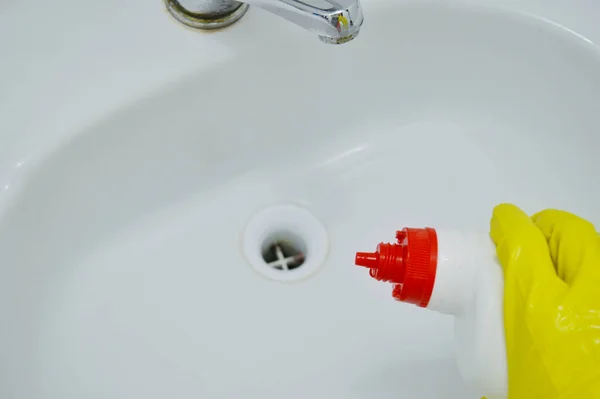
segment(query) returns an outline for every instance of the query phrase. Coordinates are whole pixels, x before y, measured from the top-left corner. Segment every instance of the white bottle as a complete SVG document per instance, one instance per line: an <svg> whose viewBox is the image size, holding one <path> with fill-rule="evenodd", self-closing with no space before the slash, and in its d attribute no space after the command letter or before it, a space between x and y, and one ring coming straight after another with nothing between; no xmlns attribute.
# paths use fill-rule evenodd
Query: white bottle
<svg viewBox="0 0 600 399"><path fill-rule="evenodd" d="M437 231L431 228L405 228L397 232L397 244L379 243L376 253L357 252L355 261L357 265L370 268L370 276L378 280L394 283L393 296L396 300L455 316L455 334L458 367L465 381L477 395L492 399L507 399L507 368L503 316L503 273L496 257L495 247L487 234L465 234L449 231Z"/></svg>

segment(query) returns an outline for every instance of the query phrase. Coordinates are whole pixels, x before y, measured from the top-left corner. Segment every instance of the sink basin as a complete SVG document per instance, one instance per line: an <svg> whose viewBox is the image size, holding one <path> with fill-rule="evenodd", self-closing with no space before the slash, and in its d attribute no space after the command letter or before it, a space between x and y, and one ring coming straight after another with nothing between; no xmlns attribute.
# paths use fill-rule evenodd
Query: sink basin
<svg viewBox="0 0 600 399"><path fill-rule="evenodd" d="M531 15L492 8L434 3L405 2L365 7L366 22L359 38L343 47L326 46L294 28L285 39L239 51L202 70L187 74L94 121L52 146L6 185L0 216L0 311L3 327L0 333L0 397L5 398L410 398L476 398L461 381L454 361L452 318L392 301L388 286L373 281L353 263L354 252L391 238L401 225L447 227L486 232L492 206L500 202L515 202L531 213L545 207L565 208L600 223L600 190L594 186L600 166L597 150L600 146L600 51L595 45L570 30ZM324 228L326 239L313 245L310 229L296 236L308 264L317 244L324 256L311 273L283 282L257 272L246 252L246 228L263 210L285 204L301 208ZM278 217L265 224L277 232ZM292 231L304 222L291 222L284 228Z"/></svg>

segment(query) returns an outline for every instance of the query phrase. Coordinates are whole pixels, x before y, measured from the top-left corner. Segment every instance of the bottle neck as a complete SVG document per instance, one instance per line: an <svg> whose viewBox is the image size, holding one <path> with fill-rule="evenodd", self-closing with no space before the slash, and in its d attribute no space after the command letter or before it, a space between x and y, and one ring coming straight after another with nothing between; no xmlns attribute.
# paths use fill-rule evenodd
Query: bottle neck
<svg viewBox="0 0 600 399"><path fill-rule="evenodd" d="M487 235L475 234L465 234L454 231L437 230L438 240L438 255L435 280L431 298L426 308L454 316L461 314L470 303L477 287L477 274L481 263L486 256L493 257L493 253L489 253L491 241Z"/></svg>
<svg viewBox="0 0 600 399"><path fill-rule="evenodd" d="M471 301L477 286L477 274L480 269L479 264L493 258L494 250L488 234L464 234L453 231L436 230L431 228L405 228L397 232L397 243L380 243L376 252L357 252L355 261L357 265L369 268L371 277L381 281L393 283L393 296L396 300L413 304L443 313L454 315L461 314Z"/></svg>
<svg viewBox="0 0 600 399"><path fill-rule="evenodd" d="M356 265L370 268L370 276L380 281L394 283L393 297L399 301L412 303L422 307L427 307L433 289L437 259L437 236L435 230L431 228L404 228L396 233L397 243L379 243L376 252L357 252L355 260Z"/></svg>

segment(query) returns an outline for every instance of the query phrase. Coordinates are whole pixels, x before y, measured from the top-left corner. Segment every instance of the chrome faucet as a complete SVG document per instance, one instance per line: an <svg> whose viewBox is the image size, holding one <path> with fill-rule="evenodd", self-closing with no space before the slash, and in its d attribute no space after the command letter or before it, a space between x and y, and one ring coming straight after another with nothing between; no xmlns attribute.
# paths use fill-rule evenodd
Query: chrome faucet
<svg viewBox="0 0 600 399"><path fill-rule="evenodd" d="M254 5L280 16L297 25L317 34L321 41L332 44L342 44L354 39L358 34L363 21L363 14L359 0L247 0L243 3L231 0L165 0L168 10L179 21L191 27L199 29L216 29L232 24L241 18L247 10L249 5Z"/></svg>

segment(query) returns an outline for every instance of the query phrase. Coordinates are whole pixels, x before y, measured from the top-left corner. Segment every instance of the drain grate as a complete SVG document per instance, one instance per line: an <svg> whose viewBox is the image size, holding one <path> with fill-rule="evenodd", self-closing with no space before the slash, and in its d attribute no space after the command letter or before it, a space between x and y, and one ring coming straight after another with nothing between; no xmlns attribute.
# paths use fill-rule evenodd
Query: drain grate
<svg viewBox="0 0 600 399"><path fill-rule="evenodd" d="M305 254L291 242L285 241L276 241L267 246L267 250L262 255L264 261L271 267L278 270L293 270L303 265L305 260Z"/></svg>

